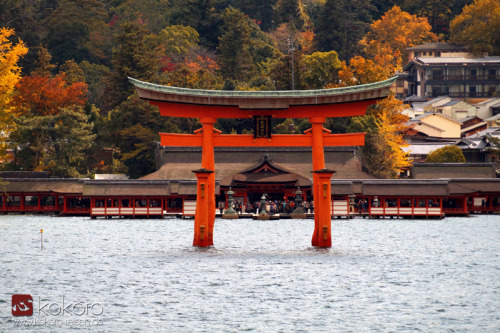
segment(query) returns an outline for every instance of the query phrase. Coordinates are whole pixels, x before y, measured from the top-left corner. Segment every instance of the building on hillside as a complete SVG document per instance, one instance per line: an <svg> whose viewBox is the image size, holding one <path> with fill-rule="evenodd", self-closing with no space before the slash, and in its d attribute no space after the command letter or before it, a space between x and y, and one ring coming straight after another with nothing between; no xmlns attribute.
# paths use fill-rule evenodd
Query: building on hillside
<svg viewBox="0 0 500 333"><path fill-rule="evenodd" d="M487 129L487 123L480 118L478 117L466 117L468 118L458 119L461 123L461 136L463 137L467 137L484 130Z"/></svg>
<svg viewBox="0 0 500 333"><path fill-rule="evenodd" d="M492 147L490 140L489 141L487 135L480 137L475 137L463 138L455 145L463 150L462 151L467 162L472 163L477 163L475 162L484 163L490 163L494 161L488 149Z"/></svg>
<svg viewBox="0 0 500 333"><path fill-rule="evenodd" d="M487 128L496 128L500 127L500 114L497 114L497 115L487 118L484 120L487 125Z"/></svg>
<svg viewBox="0 0 500 333"><path fill-rule="evenodd" d="M411 128L406 137L408 143L436 140L434 141L448 141L461 138L461 122L459 121L439 113L426 113L422 115L409 120L407 124Z"/></svg>
<svg viewBox="0 0 500 333"><path fill-rule="evenodd" d="M454 98L469 99L482 99L492 97L495 92L500 91L500 57L483 55L476 57L462 48L447 44L429 43L408 49L410 62L402 68L407 75L408 95L428 99L446 95Z"/></svg>
<svg viewBox="0 0 500 333"><path fill-rule="evenodd" d="M483 119L486 119L496 115L500 114L500 98L495 97L497 98L491 98L481 102L475 105L477 109L477 116Z"/></svg>
<svg viewBox="0 0 500 333"><path fill-rule="evenodd" d="M426 43L424 44L415 46L406 49L408 52L409 57L409 61L410 61L416 58L441 57L466 57L471 54L463 47L455 45L444 43Z"/></svg>

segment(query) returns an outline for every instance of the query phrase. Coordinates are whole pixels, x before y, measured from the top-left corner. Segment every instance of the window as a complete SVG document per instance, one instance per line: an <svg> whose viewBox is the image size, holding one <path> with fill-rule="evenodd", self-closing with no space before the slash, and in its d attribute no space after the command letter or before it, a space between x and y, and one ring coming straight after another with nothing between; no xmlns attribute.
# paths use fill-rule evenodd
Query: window
<svg viewBox="0 0 500 333"><path fill-rule="evenodd" d="M442 91L440 86L433 86L432 89L432 96L430 97L437 97L441 95Z"/></svg>
<svg viewBox="0 0 500 333"><path fill-rule="evenodd" d="M441 70L433 70L432 73L433 80L434 79L436 80L443 79L443 71Z"/></svg>
<svg viewBox="0 0 500 333"><path fill-rule="evenodd" d="M477 75L477 70L475 69L471 69L470 72L471 79L476 79Z"/></svg>
<svg viewBox="0 0 500 333"><path fill-rule="evenodd" d="M435 57L441 57L441 52L440 51L436 51L435 53Z"/></svg>
<svg viewBox="0 0 500 333"><path fill-rule="evenodd" d="M474 86L470 86L469 89L469 97L475 97L476 95L476 87Z"/></svg>
<svg viewBox="0 0 500 333"><path fill-rule="evenodd" d="M489 80L494 79L492 80L496 79L496 71L495 69L492 69L488 70L488 79L491 79Z"/></svg>

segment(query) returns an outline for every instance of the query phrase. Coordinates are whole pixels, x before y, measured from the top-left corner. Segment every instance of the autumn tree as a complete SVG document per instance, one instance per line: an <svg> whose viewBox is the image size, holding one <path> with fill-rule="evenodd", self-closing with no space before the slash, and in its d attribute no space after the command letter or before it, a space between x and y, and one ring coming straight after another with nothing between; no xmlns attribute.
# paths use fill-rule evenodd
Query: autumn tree
<svg viewBox="0 0 500 333"><path fill-rule="evenodd" d="M363 168L369 173L378 178L397 178L404 169L410 167L411 163L408 159L408 154L402 151L401 147L408 146L403 137L405 129L404 122L407 118L401 114L402 106L402 102L397 100L392 96L378 102L374 107L369 110L365 116L352 118L351 124L348 129L349 132L366 132L365 140L365 144L362 149L363 153Z"/></svg>
<svg viewBox="0 0 500 333"><path fill-rule="evenodd" d="M59 112L60 108L66 108L72 106L84 106L86 102L86 93L87 85L83 82L79 82L69 83L66 79L66 75L64 72L53 77L49 76L42 76L36 73L21 79L16 86L16 94L12 100L12 104L16 109L16 114L42 116L55 115Z"/></svg>
<svg viewBox="0 0 500 333"><path fill-rule="evenodd" d="M462 13L454 18L450 25L450 42L454 44L466 46L470 51L478 53L487 52L493 55L500 55L500 0L476 0L471 4L464 7Z"/></svg>
<svg viewBox="0 0 500 333"><path fill-rule="evenodd" d="M19 60L26 54L28 50L20 39L15 45L10 41L10 37L14 35L14 30L4 28L0 28L0 161L5 157L6 149L6 141L10 133L15 127L13 115L16 113L15 107L11 105L11 101L15 86L21 78L21 69L18 64Z"/></svg>
<svg viewBox="0 0 500 333"><path fill-rule="evenodd" d="M394 6L379 19L372 23L368 32L360 42L366 58L372 60L376 63L384 68L388 68L391 74L401 69L408 59L405 49L410 47L428 42L433 42L437 41L437 36L431 31L431 27L426 18L416 16L403 11L398 6Z"/></svg>
<svg viewBox="0 0 500 333"><path fill-rule="evenodd" d="M465 156L460 148L456 146L445 146L445 147L437 149L429 153L425 161L427 163L462 163L466 162Z"/></svg>

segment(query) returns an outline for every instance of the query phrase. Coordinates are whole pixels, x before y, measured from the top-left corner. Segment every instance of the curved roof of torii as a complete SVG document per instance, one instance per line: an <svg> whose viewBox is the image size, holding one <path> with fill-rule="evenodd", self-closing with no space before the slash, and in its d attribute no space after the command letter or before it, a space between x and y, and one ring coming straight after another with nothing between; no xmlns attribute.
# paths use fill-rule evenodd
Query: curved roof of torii
<svg viewBox="0 0 500 333"><path fill-rule="evenodd" d="M373 83L340 88L313 90L273 91L239 91L207 90L183 88L162 85L145 82L129 77L129 81L134 85L140 97L150 101L155 105L162 103L174 103L187 104L195 106L237 107L241 110L281 110L295 107L318 106L366 101L372 101L387 97L390 92L390 88L396 77L384 81Z"/></svg>

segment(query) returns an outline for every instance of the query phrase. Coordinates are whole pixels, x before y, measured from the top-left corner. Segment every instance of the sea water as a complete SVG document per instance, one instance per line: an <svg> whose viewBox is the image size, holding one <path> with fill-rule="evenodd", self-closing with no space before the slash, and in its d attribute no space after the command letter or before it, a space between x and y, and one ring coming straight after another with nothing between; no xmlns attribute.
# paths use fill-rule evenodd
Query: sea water
<svg viewBox="0 0 500 333"><path fill-rule="evenodd" d="M70 329L109 332L139 331L150 332L429 332L500 332L500 217L492 215L436 220L386 219L332 219L332 247L324 249L310 247L314 220L253 221L248 219L232 220L216 219L213 248L192 247L193 221L178 219L139 220L117 219L91 219L87 217L57 217L33 215L1 215L0 223L0 331L66 331ZM27 295L33 300L23 305L34 311L32 316L14 315L12 308Z"/></svg>

